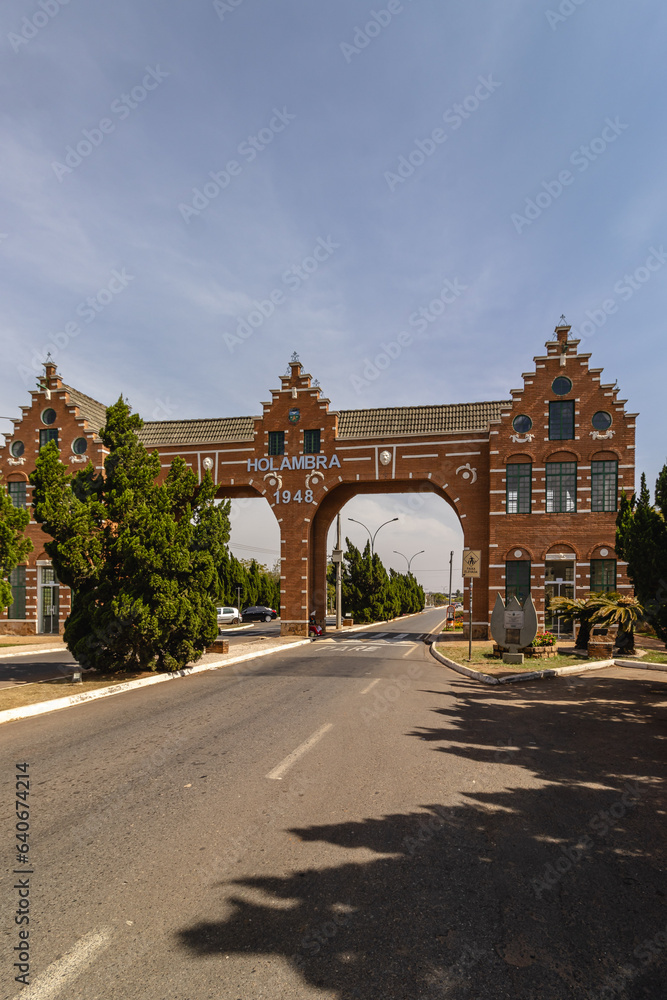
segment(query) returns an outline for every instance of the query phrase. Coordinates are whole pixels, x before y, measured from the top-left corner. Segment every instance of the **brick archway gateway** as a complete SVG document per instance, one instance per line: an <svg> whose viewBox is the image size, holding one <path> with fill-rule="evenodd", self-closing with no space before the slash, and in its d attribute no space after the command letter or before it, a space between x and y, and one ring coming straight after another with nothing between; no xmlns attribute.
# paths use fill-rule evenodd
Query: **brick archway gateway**
<svg viewBox="0 0 667 1000"><path fill-rule="evenodd" d="M247 435L248 447L241 447L238 439L222 454L220 448L198 452L198 471L209 468L219 485L218 498L264 497L270 503L281 534L281 633L306 635L310 613L323 623L326 609L327 531L336 514L355 494L432 493L441 496L457 513L469 547L488 548L488 522L485 497L488 493L488 474L483 457L489 434L483 428L498 415L499 403L478 403L449 406L394 408L337 412L329 410L329 401L295 358L260 418L247 418L253 424L235 430ZM488 570L485 565L475 600L475 610L486 619ZM147 425L142 435L147 445L156 445L169 462L174 455L153 438L157 425Z"/></svg>
<svg viewBox="0 0 667 1000"><path fill-rule="evenodd" d="M620 488L634 491L634 414L626 412L616 385L601 384L601 369L589 369L589 354L578 354L578 341L569 339L570 326L561 325L519 387L505 400L456 404L335 411L295 355L259 416L147 422L139 435L149 450L158 450L165 472L177 454L201 477L209 470L222 498L265 497L274 512L281 534L281 631L290 634L307 634L309 613L324 616L327 530L339 509L356 494L430 492L442 497L457 513L467 547L482 550L482 574L474 588L473 619L487 623L498 593L507 596L518 587L531 589L540 618L544 613L544 597L553 568L539 555L558 542L568 543L575 553L573 589L576 595L590 591L591 580L616 580L616 590L632 590L624 569L610 545L597 560L580 561L604 539L615 539L615 505ZM44 434L55 432L64 462L91 462L100 470L105 453L97 431L104 421L104 405L63 383L50 358L45 364L45 375L0 452L0 471L7 482L31 473ZM28 632L37 630L36 585L38 566L33 554L25 567L24 616L20 622L0 613L0 632ZM44 547L40 526L30 525L36 553ZM66 610L69 599L64 586L61 605ZM44 430L46 406L50 431ZM618 460L598 460L613 453Z"/></svg>
<svg viewBox="0 0 667 1000"><path fill-rule="evenodd" d="M311 570L309 610L315 612L318 621L323 623L326 613L326 595L327 539L328 531L334 519L347 502L357 496L365 494L437 495L447 502L458 515L457 509L448 493L426 478L394 481L379 483L356 481L352 483L341 483L326 495L318 507L313 520L310 534ZM487 586L486 575L488 571L485 566L480 581L481 586ZM470 544L471 548L481 547L484 539L476 538L480 545Z"/></svg>

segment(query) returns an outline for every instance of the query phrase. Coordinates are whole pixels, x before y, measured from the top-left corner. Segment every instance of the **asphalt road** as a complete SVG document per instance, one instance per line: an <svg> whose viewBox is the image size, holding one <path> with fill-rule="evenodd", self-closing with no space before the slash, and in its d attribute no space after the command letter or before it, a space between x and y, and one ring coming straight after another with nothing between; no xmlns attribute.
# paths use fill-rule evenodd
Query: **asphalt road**
<svg viewBox="0 0 667 1000"><path fill-rule="evenodd" d="M13 865L14 762L30 763L32 989L23 1000L222 1000L334 998L341 1000L628 998L667 996L664 756L667 685L659 678L591 675L497 690L451 673L431 658L419 635L433 629L440 611L297 649L1 727L3 842ZM2 997L19 996L10 957L19 932L12 922L18 892L5 879Z"/></svg>
<svg viewBox="0 0 667 1000"><path fill-rule="evenodd" d="M0 689L18 683L26 683L71 676L77 662L65 647L58 651L47 653L41 651L38 645L33 646L23 645L14 649L0 647ZM274 638L280 636L280 621L268 623L255 623L240 627L226 629L221 633L230 641L230 647L250 645L266 638ZM44 647L52 647L62 642L62 637L54 635L52 643L47 638L44 643Z"/></svg>

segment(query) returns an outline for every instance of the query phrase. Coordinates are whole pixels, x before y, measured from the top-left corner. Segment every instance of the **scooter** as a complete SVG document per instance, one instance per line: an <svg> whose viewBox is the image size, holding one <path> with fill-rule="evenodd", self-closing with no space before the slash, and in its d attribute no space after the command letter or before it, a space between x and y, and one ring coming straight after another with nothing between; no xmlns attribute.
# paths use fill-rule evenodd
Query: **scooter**
<svg viewBox="0 0 667 1000"><path fill-rule="evenodd" d="M309 621L309 636L320 637L324 634L322 627L318 625L312 616Z"/></svg>

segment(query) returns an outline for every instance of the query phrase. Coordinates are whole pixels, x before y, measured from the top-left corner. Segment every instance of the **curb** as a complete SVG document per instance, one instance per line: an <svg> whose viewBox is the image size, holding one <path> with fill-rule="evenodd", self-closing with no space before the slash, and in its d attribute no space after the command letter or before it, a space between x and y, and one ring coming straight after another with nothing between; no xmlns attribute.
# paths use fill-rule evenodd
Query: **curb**
<svg viewBox="0 0 667 1000"><path fill-rule="evenodd" d="M368 623L364 623L352 626L343 627L339 630L332 628L330 633L334 633L337 635L341 635L360 630L369 629L373 627L403 620L411 617L415 617L424 612L416 612L408 615L400 616L397 618ZM325 636L329 634L329 632L325 632Z"/></svg>
<svg viewBox="0 0 667 1000"><path fill-rule="evenodd" d="M644 662L625 660L616 658L614 662L616 666L648 670L667 671L667 664L662 664L650 662Z"/></svg>
<svg viewBox="0 0 667 1000"><path fill-rule="evenodd" d="M437 651L432 642L429 644L432 656L445 665L458 672L487 684L493 685L515 683L523 681L545 679L577 672L586 672L616 665L614 659L597 661L594 665L576 665L550 669L515 675L503 678L494 677L455 662Z"/></svg>
<svg viewBox="0 0 667 1000"><path fill-rule="evenodd" d="M30 650L12 653L13 652L0 653L0 659L12 659L19 656L36 655L40 653L69 652L66 646L62 644L56 647L48 647L40 648L38 644L35 644Z"/></svg>
<svg viewBox="0 0 667 1000"><path fill-rule="evenodd" d="M281 645L226 659L222 659L168 673L126 682L89 692L7 710L0 712L0 724L33 717L132 690L188 676L209 670L213 670L257 658L279 651L310 643L311 639L304 639L287 645Z"/></svg>

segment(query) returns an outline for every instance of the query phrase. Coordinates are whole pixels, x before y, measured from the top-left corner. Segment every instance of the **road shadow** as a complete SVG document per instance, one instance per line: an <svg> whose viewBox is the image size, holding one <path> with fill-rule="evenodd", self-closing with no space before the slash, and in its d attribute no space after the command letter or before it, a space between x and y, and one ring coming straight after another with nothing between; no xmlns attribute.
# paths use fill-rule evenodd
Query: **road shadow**
<svg viewBox="0 0 667 1000"><path fill-rule="evenodd" d="M667 925L664 830L666 807L664 788L667 686L651 681L577 679L498 692L455 681L438 696L433 727L416 729L400 738L419 740L425 754L439 754L446 794L402 813L290 830L303 842L318 842L364 853L331 867L330 848L321 868L218 883L228 917L183 928L177 942L196 957L250 953L282 957L298 970L307 986L329 990L341 1000L387 1000L420 998L554 1000L620 998L660 998L667 995ZM449 755L471 762L466 790L447 788Z"/></svg>
<svg viewBox="0 0 667 1000"><path fill-rule="evenodd" d="M0 683L29 683L52 679L57 679L71 675L77 665L75 660L67 653L62 661L34 660L28 662L18 658L14 661L0 661Z"/></svg>

